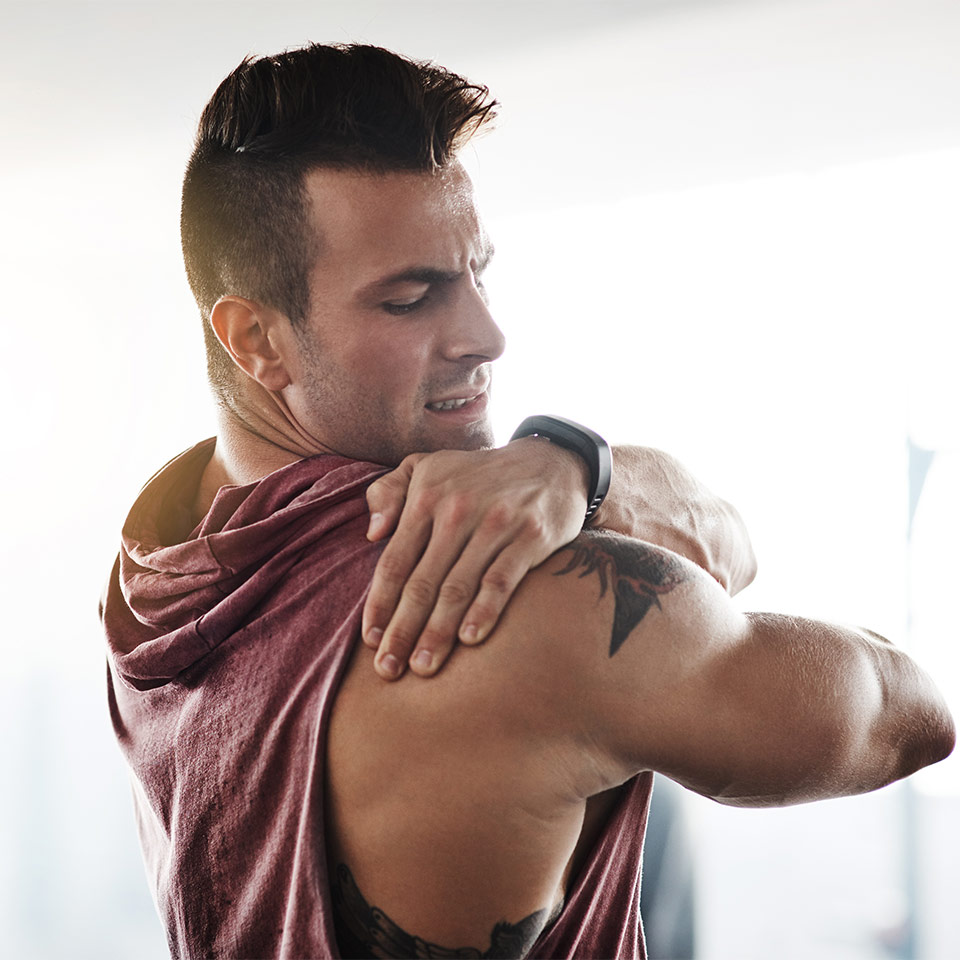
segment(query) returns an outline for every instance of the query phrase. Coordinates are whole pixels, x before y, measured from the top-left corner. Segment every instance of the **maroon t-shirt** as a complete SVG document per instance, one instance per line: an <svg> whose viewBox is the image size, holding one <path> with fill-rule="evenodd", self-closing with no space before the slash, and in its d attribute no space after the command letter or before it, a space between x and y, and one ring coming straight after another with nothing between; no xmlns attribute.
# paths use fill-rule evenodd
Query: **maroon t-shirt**
<svg viewBox="0 0 960 960"><path fill-rule="evenodd" d="M326 735L332 704L359 632L362 606L381 547L366 540L366 488L385 468L334 456L314 457L291 464L250 485L222 488L199 528L192 529L191 512L200 476L213 450L213 440L196 445L162 469L141 492L124 525L121 551L103 595L102 614L109 650L108 695L114 730L131 769L138 826L147 872L174 957L338 958L324 848L324 771ZM647 773L632 780L575 884L560 916L537 940L530 957L643 957L639 912L640 858L652 777Z"/></svg>

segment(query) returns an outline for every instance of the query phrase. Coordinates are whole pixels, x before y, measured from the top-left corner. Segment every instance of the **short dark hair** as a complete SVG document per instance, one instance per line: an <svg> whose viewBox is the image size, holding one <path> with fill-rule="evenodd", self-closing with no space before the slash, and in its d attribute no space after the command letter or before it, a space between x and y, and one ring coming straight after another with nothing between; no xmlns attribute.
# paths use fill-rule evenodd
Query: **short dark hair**
<svg viewBox="0 0 960 960"><path fill-rule="evenodd" d="M434 64L410 60L382 48L367 45L313 44L274 56L244 59L217 89L201 115L195 146L187 167L182 193L181 238L187 275L203 319L209 379L220 402L229 404L236 384L234 364L214 334L208 318L219 297L233 293L281 310L296 328L309 312L308 267L319 252L308 225L304 174L319 167L362 170L377 173L406 170L433 171L442 168L477 130L494 116L497 105L487 89Z"/></svg>

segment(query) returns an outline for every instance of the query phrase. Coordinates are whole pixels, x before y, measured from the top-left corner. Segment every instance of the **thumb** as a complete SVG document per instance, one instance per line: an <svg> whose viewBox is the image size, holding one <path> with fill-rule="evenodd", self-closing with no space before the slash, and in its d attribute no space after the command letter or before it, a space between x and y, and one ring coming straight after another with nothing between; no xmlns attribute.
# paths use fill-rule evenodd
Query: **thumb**
<svg viewBox="0 0 960 960"><path fill-rule="evenodd" d="M412 454L404 459L394 470L378 479L367 488L366 499L371 516L366 536L368 540L374 541L384 538L394 530L406 500L407 492L415 467L424 454Z"/></svg>

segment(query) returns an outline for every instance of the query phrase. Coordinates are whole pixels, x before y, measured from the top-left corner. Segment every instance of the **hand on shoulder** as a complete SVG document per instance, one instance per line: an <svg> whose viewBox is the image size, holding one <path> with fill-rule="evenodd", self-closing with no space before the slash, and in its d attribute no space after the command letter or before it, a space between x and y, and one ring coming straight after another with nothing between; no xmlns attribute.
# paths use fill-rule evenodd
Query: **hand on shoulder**
<svg viewBox="0 0 960 960"><path fill-rule="evenodd" d="M415 673L426 677L438 672L457 640L467 644L481 643L490 633L524 575L577 535L583 523L586 499L585 467L574 453L530 437L493 450L447 451L407 456L397 468L371 485L367 497L372 516L368 537L377 541L393 533L378 563L364 611L362 631L366 644L377 649L376 668L385 679L397 679L408 664Z"/></svg>

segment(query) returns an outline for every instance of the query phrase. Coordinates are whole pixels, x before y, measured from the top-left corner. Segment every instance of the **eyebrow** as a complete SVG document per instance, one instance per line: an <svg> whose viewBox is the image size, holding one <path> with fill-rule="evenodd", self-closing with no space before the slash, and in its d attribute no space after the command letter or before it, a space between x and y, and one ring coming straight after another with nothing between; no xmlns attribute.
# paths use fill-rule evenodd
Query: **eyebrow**
<svg viewBox="0 0 960 960"><path fill-rule="evenodd" d="M436 285L453 282L459 279L464 275L464 271L447 271L431 267L422 266L409 268L376 280L364 286L358 293L362 296L393 285L408 282ZM483 252L474 273L479 276L488 266L494 254L495 250L492 245L487 245Z"/></svg>

